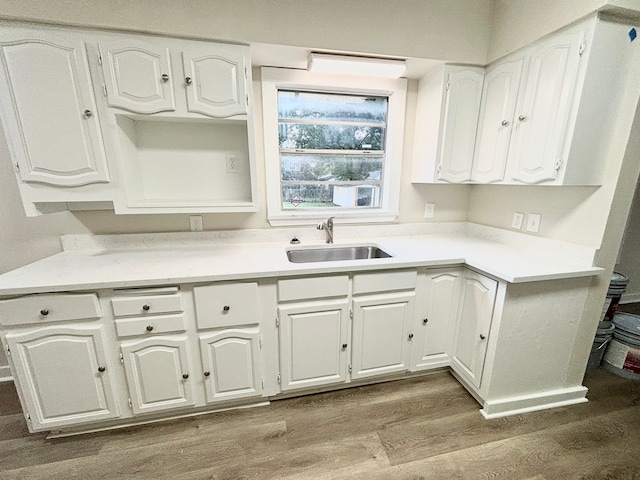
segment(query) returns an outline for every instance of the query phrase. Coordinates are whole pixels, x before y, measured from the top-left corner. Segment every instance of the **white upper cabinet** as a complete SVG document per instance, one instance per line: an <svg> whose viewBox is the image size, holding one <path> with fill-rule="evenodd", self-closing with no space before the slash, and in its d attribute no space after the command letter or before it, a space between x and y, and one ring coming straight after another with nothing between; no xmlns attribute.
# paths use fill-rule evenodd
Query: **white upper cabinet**
<svg viewBox="0 0 640 480"><path fill-rule="evenodd" d="M483 83L483 68L446 65L439 68L421 80L419 86L413 160L412 183L436 183L440 182L457 183L467 182L471 177L471 170Z"/></svg>
<svg viewBox="0 0 640 480"><path fill-rule="evenodd" d="M471 176L472 181L480 183L492 183L502 181L504 176L519 86L523 68L524 59L518 59L513 61L503 62L488 69L485 75L478 129Z"/></svg>
<svg viewBox="0 0 640 480"><path fill-rule="evenodd" d="M217 45L215 49L192 49L182 52L183 65L185 76L184 81L187 97L187 110L193 112L213 117L228 117L247 113L248 99L246 92L246 77L249 64L242 47Z"/></svg>
<svg viewBox="0 0 640 480"><path fill-rule="evenodd" d="M563 161L562 149L566 136L568 122L574 94L581 55L584 46L585 30L572 30L562 34L555 35L537 46L530 55L529 68L523 97L517 108L515 122L509 154L512 167L511 175L514 180L524 183L535 184L555 180Z"/></svg>
<svg viewBox="0 0 640 480"><path fill-rule="evenodd" d="M0 34L0 50L3 67L0 76L0 113L14 163L18 165L18 181L44 184L60 187L71 187L110 181L99 121L91 83L85 43L76 37L54 33L41 33L33 30L5 29Z"/></svg>
<svg viewBox="0 0 640 480"><path fill-rule="evenodd" d="M176 107L172 85L176 81L172 77L170 57L168 48L143 41L111 39L99 42L100 60L102 67L109 106L120 108L134 112L148 114L166 111L173 111Z"/></svg>

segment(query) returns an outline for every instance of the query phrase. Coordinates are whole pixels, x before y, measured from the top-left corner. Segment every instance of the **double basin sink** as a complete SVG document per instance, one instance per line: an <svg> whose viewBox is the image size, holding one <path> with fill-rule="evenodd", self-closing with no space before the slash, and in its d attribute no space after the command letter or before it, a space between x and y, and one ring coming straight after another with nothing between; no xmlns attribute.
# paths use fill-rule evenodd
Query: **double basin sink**
<svg viewBox="0 0 640 480"><path fill-rule="evenodd" d="M383 258L389 258L393 256L374 245L360 245L356 246L335 246L288 249L287 254L288 260L292 263L302 263L323 262L338 261L361 260Z"/></svg>

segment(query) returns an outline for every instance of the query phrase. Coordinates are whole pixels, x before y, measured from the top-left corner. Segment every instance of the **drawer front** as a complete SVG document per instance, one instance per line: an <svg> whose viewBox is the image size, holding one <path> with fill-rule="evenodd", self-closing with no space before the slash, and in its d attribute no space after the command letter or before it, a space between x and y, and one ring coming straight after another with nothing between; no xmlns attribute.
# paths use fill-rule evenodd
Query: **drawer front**
<svg viewBox="0 0 640 480"><path fill-rule="evenodd" d="M360 294L382 292L411 289L415 289L417 280L417 270L411 269L412 270L389 271L381 271L370 273L365 273L354 275L353 284L353 294Z"/></svg>
<svg viewBox="0 0 640 480"><path fill-rule="evenodd" d="M283 279L278 281L278 301L286 301L304 299L311 299L347 296L349 291L349 278L347 274L339 275Z"/></svg>
<svg viewBox="0 0 640 480"><path fill-rule="evenodd" d="M117 336L121 338L125 337L146 335L170 333L171 332L182 332L186 331L186 319L184 314L176 314L172 315L152 316L141 318L119 319L115 320Z"/></svg>
<svg viewBox="0 0 640 480"><path fill-rule="evenodd" d="M194 291L197 325L199 329L256 324L260 323L260 314L258 288L257 282L250 283L224 283L195 287Z"/></svg>
<svg viewBox="0 0 640 480"><path fill-rule="evenodd" d="M85 294L50 294L32 295L0 301L0 325L14 325L86 319L99 319L102 315L97 295L93 293Z"/></svg>
<svg viewBox="0 0 640 480"><path fill-rule="evenodd" d="M179 313L184 311L181 293L169 295L149 295L115 297L111 300L114 316L117 317L148 315L154 315L166 313Z"/></svg>

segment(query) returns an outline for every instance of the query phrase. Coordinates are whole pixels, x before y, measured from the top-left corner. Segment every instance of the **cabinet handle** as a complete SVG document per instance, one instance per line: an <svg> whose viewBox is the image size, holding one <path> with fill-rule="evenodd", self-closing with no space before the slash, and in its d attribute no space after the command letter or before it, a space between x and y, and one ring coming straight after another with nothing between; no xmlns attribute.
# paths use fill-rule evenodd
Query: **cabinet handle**
<svg viewBox="0 0 640 480"><path fill-rule="evenodd" d="M424 318L422 321L423 325L427 325L428 321L429 321L428 318Z"/></svg>
<svg viewBox="0 0 640 480"><path fill-rule="evenodd" d="M183 379L188 379L189 375L188 373L184 373L182 376Z"/></svg>
<svg viewBox="0 0 640 480"><path fill-rule="evenodd" d="M504 119L501 123L502 126L507 126L509 125L509 121L505 120Z"/></svg>
<svg viewBox="0 0 640 480"><path fill-rule="evenodd" d="M519 121L524 121L528 118L524 115L520 115L518 118Z"/></svg>
<svg viewBox="0 0 640 480"><path fill-rule="evenodd" d="M88 109L85 109L84 111L84 115L87 117L91 117L92 115L92 111Z"/></svg>
<svg viewBox="0 0 640 480"><path fill-rule="evenodd" d="M414 334L412 333L410 333L408 337L410 341L414 336Z"/></svg>
<svg viewBox="0 0 640 480"><path fill-rule="evenodd" d="M161 78L163 82L167 82L169 79L169 75L165 74L163 74L162 73Z"/></svg>
<svg viewBox="0 0 640 480"><path fill-rule="evenodd" d="M345 349L349 346L348 345L347 343L343 343L342 346L343 349Z"/></svg>
<svg viewBox="0 0 640 480"><path fill-rule="evenodd" d="M142 306L142 309L145 311L149 311L150 309L150 305L146 304Z"/></svg>
<svg viewBox="0 0 640 480"><path fill-rule="evenodd" d="M226 305L224 307L223 305L223 310L224 312L228 312L230 310L230 306Z"/></svg>
<svg viewBox="0 0 640 480"><path fill-rule="evenodd" d="M146 328L147 331L149 332L153 331L154 327L152 325L148 325Z"/></svg>
<svg viewBox="0 0 640 480"><path fill-rule="evenodd" d="M485 340L486 338L487 337L483 334L480 334L479 336L481 340Z"/></svg>
<svg viewBox="0 0 640 480"><path fill-rule="evenodd" d="M192 82L192 78L190 77L186 77L185 79L185 83L188 85L190 85Z"/></svg>
<svg viewBox="0 0 640 480"><path fill-rule="evenodd" d="M98 372L102 373L105 372L106 368L105 366L99 366L98 368Z"/></svg>
<svg viewBox="0 0 640 480"><path fill-rule="evenodd" d="M47 309L43 309L39 311L42 316L47 316L49 314L49 310Z"/></svg>
<svg viewBox="0 0 640 480"><path fill-rule="evenodd" d="M205 371L204 370L203 375L206 377L210 376L210 372L209 371Z"/></svg>

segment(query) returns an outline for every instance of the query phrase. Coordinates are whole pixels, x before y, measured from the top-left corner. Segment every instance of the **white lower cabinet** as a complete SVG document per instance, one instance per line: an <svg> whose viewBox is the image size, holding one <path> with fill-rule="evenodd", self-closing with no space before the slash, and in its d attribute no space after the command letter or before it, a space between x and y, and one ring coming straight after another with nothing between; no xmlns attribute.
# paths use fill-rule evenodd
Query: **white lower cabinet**
<svg viewBox="0 0 640 480"><path fill-rule="evenodd" d="M188 343L186 334L177 336L157 337L122 343L121 348L132 409L134 414L148 413L194 405L194 379Z"/></svg>
<svg viewBox="0 0 640 480"><path fill-rule="evenodd" d="M353 306L352 378L356 379L382 375L405 371L409 369L409 352L410 342L414 335L409 332L414 308L415 291L387 294L379 294L353 299Z"/></svg>
<svg viewBox="0 0 640 480"><path fill-rule="evenodd" d="M284 391L345 382L347 378L348 353L349 303L346 299L330 300L282 306L278 307L280 351L280 388Z"/></svg>
<svg viewBox="0 0 640 480"><path fill-rule="evenodd" d="M104 336L104 326L79 324L72 326L53 326L6 334L5 339L16 376L16 385L19 390L31 432L115 418L120 416L115 397L112 361L107 356L108 349Z"/></svg>
<svg viewBox="0 0 640 480"><path fill-rule="evenodd" d="M257 396L261 396L263 391L262 382L262 364L260 354L260 339L258 327L239 329L231 329L199 335L200 347L207 402L223 401Z"/></svg>
<svg viewBox="0 0 640 480"><path fill-rule="evenodd" d="M462 269L458 268L427 270L419 276L419 290L422 294L417 298L416 307L416 313L412 330L414 336L411 347L411 370L416 371L449 366L451 342L454 330L459 300L462 277Z"/></svg>
<svg viewBox="0 0 640 480"><path fill-rule="evenodd" d="M465 269L462 272L460 300L453 341L451 357L451 366L456 373L476 388L480 388L491 324L497 292L498 282L475 272Z"/></svg>

